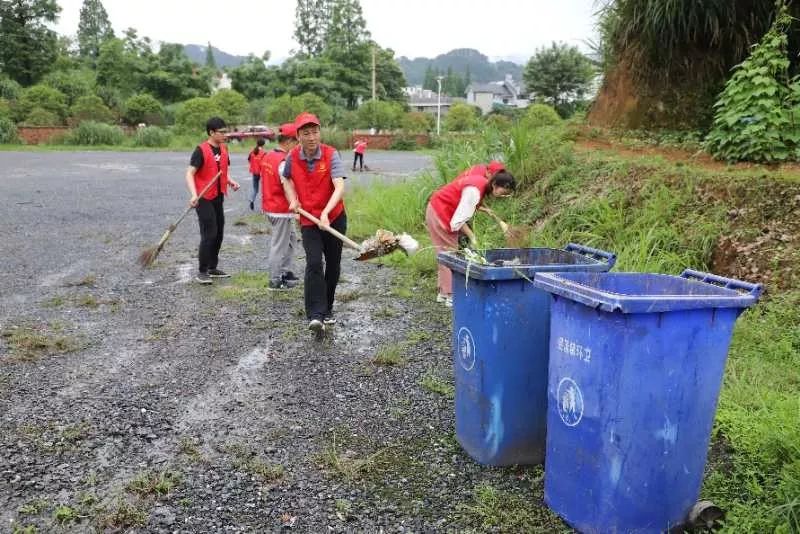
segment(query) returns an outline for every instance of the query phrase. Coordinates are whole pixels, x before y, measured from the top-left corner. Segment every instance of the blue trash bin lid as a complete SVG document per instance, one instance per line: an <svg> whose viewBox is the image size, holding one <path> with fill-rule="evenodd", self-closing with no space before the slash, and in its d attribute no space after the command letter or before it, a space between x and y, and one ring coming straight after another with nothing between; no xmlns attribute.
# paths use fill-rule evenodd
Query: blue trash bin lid
<svg viewBox="0 0 800 534"><path fill-rule="evenodd" d="M480 280L506 280L527 278L532 279L536 272L592 271L607 271L615 264L616 254L578 244L570 243L564 249L548 248L513 248L489 249L481 252L488 264L482 264L469 261L460 252L444 252L437 255L438 262L456 272L462 273L473 279Z"/></svg>
<svg viewBox="0 0 800 534"><path fill-rule="evenodd" d="M686 269L680 276L644 273L600 273L594 272L536 273L533 282L535 286L551 293L565 297L593 308L611 312L618 311L624 313L648 313L707 308L746 308L756 304L763 286Z"/></svg>

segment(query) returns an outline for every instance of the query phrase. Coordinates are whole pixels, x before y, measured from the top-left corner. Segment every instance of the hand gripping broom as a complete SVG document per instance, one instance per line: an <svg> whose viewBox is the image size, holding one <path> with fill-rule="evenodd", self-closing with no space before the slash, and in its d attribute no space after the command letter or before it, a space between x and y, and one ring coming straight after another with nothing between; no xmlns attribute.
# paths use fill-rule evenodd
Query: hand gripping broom
<svg viewBox="0 0 800 534"><path fill-rule="evenodd" d="M190 205L176 221L170 225L159 241L156 246L146 249L139 254L138 262L143 269L153 264L165 244L180 223L190 211L197 207ZM203 197L220 176L221 172L218 172L212 179L203 189L198 195L198 199Z"/></svg>

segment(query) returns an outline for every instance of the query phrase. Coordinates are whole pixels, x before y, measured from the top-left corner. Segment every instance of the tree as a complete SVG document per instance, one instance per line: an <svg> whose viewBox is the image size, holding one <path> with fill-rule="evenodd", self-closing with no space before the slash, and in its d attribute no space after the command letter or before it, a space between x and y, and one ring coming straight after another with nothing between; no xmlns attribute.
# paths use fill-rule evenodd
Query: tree
<svg viewBox="0 0 800 534"><path fill-rule="evenodd" d="M56 89L43 85L35 85L26 89L16 103L14 107L14 116L17 121L22 120L28 117L31 112L36 108L40 108L57 116L60 122L66 116L67 108L65 95Z"/></svg>
<svg viewBox="0 0 800 534"><path fill-rule="evenodd" d="M402 89L406 86L406 80L403 72L398 63L395 59L393 50L380 48L377 44L373 42L373 46L376 51L376 71L377 95L379 99L402 102L406 102L406 96Z"/></svg>
<svg viewBox="0 0 800 534"><path fill-rule="evenodd" d="M430 131L434 125L434 118L432 114L423 112L417 112L409 112L404 115L402 121L402 129L407 132L412 133L424 133Z"/></svg>
<svg viewBox="0 0 800 534"><path fill-rule="evenodd" d="M205 66L210 69L216 71L217 67L212 47L210 41L209 41L206 49L206 53Z"/></svg>
<svg viewBox="0 0 800 534"><path fill-rule="evenodd" d="M196 97L188 100L182 103L176 113L176 126L183 131L194 134L204 131L205 125L209 118L216 116L221 116L223 112L219 107L211 98L201 97Z"/></svg>
<svg viewBox="0 0 800 534"><path fill-rule="evenodd" d="M62 71L63 70L52 71L43 77L41 83L54 88L64 93L67 99L66 106L72 106L79 98L93 93L96 81L95 73L85 67L81 69Z"/></svg>
<svg viewBox="0 0 800 534"><path fill-rule="evenodd" d="M222 110L221 116L229 126L239 124L243 121L245 113L247 109L247 100L243 95L232 89L224 89L215 93L211 98L212 102Z"/></svg>
<svg viewBox="0 0 800 534"><path fill-rule="evenodd" d="M150 124L161 124L163 121L164 110L160 102L150 94L142 93L131 97L124 103L124 118L127 123L132 125L141 123Z"/></svg>
<svg viewBox="0 0 800 534"><path fill-rule="evenodd" d="M400 126L403 118L404 112L401 105L394 102L376 101L369 101L361 105L357 111L359 118L359 124L363 127L375 128L379 130L394 129Z"/></svg>
<svg viewBox="0 0 800 534"><path fill-rule="evenodd" d="M97 82L99 86L116 89L124 95L132 94L141 82L140 67L137 56L126 49L126 43L119 39L113 38L108 40L101 45L96 67Z"/></svg>
<svg viewBox="0 0 800 534"><path fill-rule="evenodd" d="M444 128L448 131L468 131L474 129L477 124L478 117L473 106L461 102L457 102L451 106L444 119Z"/></svg>
<svg viewBox="0 0 800 534"><path fill-rule="evenodd" d="M324 51L331 10L331 0L297 0L295 15L295 28L294 37L300 48L300 54L307 57L317 57Z"/></svg>
<svg viewBox="0 0 800 534"><path fill-rule="evenodd" d="M266 60L251 54L247 59L238 66L230 70L229 74L232 81L232 88L242 94L250 100L276 96L286 93L288 89L286 78L282 74L282 68L275 66L266 66ZM268 57L268 51L264 55Z"/></svg>
<svg viewBox="0 0 800 534"><path fill-rule="evenodd" d="M555 106L571 99L582 98L586 92L595 74L595 69L590 60L579 51L577 47L553 42L549 48L544 47L538 50L525 67L523 77L527 87L539 97Z"/></svg>
<svg viewBox="0 0 800 534"><path fill-rule="evenodd" d="M106 41L114 37L114 33L105 8L100 0L84 0L80 13L77 37L80 56L88 61L90 65L95 68L100 52L101 45Z"/></svg>
<svg viewBox="0 0 800 534"><path fill-rule="evenodd" d="M84 121L92 121L106 123L113 123L115 119L114 113L106 106L100 97L93 95L81 96L70 109L70 115L77 124Z"/></svg>
<svg viewBox="0 0 800 534"><path fill-rule="evenodd" d="M438 71L435 71L433 67L432 68L432 63L428 63L425 71L423 83L423 89L435 91L437 90L437 86L436 77L438 75Z"/></svg>
<svg viewBox="0 0 800 534"><path fill-rule="evenodd" d="M0 4L0 69L10 77L24 86L30 85L38 81L51 67L57 56L57 35L46 25L56 22L60 8L55 0L2 0Z"/></svg>

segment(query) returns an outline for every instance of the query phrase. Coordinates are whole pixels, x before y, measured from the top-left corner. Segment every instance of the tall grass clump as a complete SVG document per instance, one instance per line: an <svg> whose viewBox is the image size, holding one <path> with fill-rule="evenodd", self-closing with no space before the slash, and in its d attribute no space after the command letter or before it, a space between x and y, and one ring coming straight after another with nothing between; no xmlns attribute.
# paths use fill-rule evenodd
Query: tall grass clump
<svg viewBox="0 0 800 534"><path fill-rule="evenodd" d="M122 145L125 139L125 135L120 127L92 121L85 121L72 130L65 140L67 144L87 146L95 146L102 145L113 146Z"/></svg>
<svg viewBox="0 0 800 534"><path fill-rule="evenodd" d="M349 133L348 131L332 127L322 128L322 142L332 146L340 150L345 150L353 148L348 145Z"/></svg>
<svg viewBox="0 0 800 534"><path fill-rule="evenodd" d="M19 142L17 127L11 119L7 117L0 116L0 144L10 144Z"/></svg>
<svg viewBox="0 0 800 534"><path fill-rule="evenodd" d="M796 290L762 303L745 313L738 322L733 340L715 422L715 440L725 445L718 447L724 454L711 453L710 462L714 468L706 479L702 497L712 499L727 511L726 526L730 532L773 532L787 534L800 531L800 389L800 291Z"/></svg>
<svg viewBox="0 0 800 534"><path fill-rule="evenodd" d="M143 147L166 147L170 146L172 136L168 130L155 126L149 126L138 129L133 139L134 146Z"/></svg>

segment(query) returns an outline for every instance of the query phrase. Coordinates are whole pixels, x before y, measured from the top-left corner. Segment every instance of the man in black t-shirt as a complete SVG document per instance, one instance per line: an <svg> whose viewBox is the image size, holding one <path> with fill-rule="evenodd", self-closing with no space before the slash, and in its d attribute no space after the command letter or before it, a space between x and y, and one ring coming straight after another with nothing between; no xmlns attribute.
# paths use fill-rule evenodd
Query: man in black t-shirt
<svg viewBox="0 0 800 534"><path fill-rule="evenodd" d="M229 277L229 275L218 268L219 255L224 233L224 212L223 205L229 183L235 191L239 189L239 184L228 176L230 160L227 150L223 143L225 136L225 123L221 118L215 117L208 120L206 127L209 139L198 146L193 153L186 174L186 185L191 197L190 205L196 207L201 236L198 255L199 269L196 279L200 284L210 284L213 278ZM210 187L205 193L201 194L206 187Z"/></svg>

